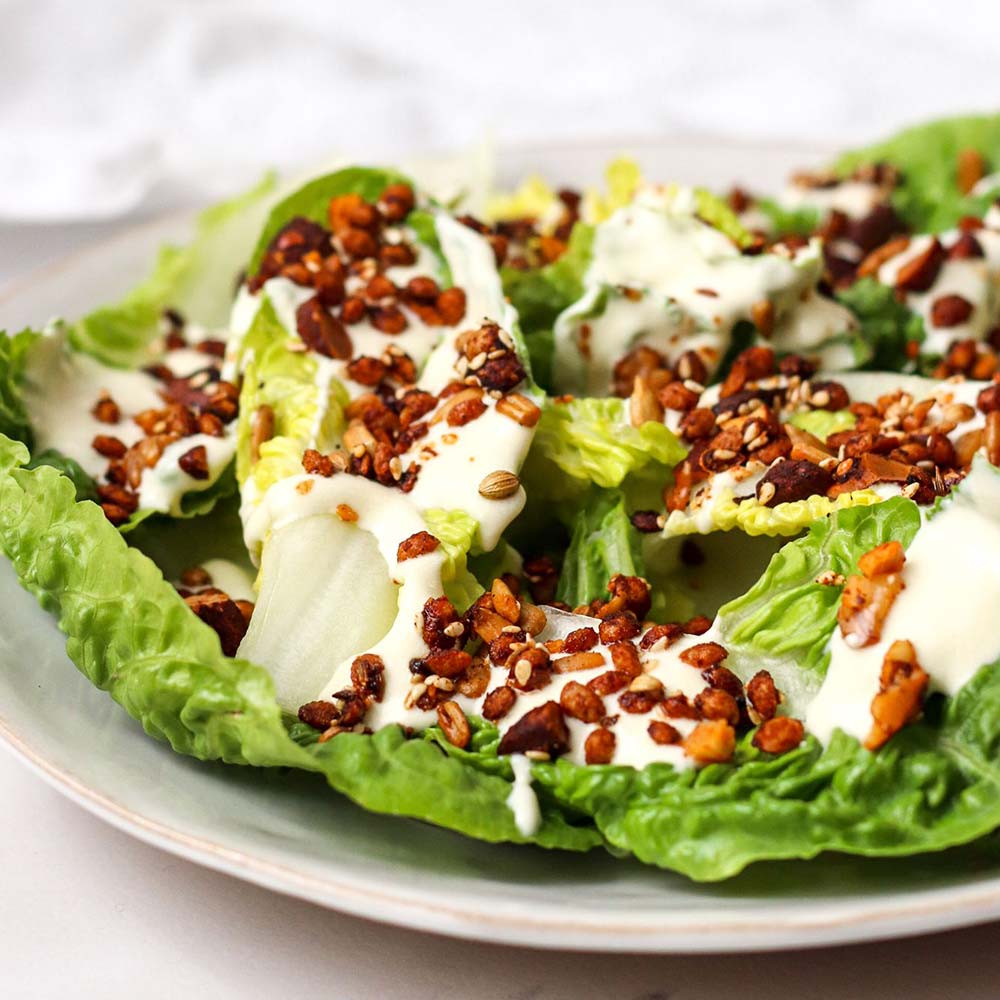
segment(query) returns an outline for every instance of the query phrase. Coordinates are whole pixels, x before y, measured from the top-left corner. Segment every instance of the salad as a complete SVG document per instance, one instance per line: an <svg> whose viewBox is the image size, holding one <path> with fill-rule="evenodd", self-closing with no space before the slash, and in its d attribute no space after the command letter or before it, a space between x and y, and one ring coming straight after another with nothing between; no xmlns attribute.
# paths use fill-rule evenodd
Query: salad
<svg viewBox="0 0 1000 1000"><path fill-rule="evenodd" d="M752 862L838 851L870 856L929 853L991 834L1000 824L1000 214L1000 116L935 121L791 178L783 192L711 191L647 177L628 159L611 163L601 189L559 191L535 176L515 190L450 196L392 168L351 166L292 186L273 179L203 214L188 246L163 248L150 276L117 304L0 337L0 549L66 635L69 658L155 737L198 759L312 771L367 809L428 821L475 838L578 851L602 847L703 881L728 878Z"/></svg>

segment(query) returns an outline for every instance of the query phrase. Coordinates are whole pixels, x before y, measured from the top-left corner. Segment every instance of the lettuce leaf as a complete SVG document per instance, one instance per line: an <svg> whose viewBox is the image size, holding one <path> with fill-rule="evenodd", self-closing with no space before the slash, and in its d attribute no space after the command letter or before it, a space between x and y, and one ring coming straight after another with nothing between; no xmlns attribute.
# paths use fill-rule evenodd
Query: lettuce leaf
<svg viewBox="0 0 1000 1000"><path fill-rule="evenodd" d="M586 491L591 484L604 488L614 488L637 476L654 480L662 486L671 468L684 458L687 449L664 424L648 421L639 427L632 426L628 419L626 399L608 398L575 398L565 402L550 401L543 409L523 477L529 485L529 497L569 498Z"/></svg>
<svg viewBox="0 0 1000 1000"><path fill-rule="evenodd" d="M267 248L279 231L294 217L303 217L326 225L328 218L328 208L331 198L348 193L356 193L367 201L375 201L388 185L394 183L413 184L408 178L392 170L367 167L350 167L317 178L300 187L273 206L261 230L258 226L259 235L251 256L248 271L252 274L256 272Z"/></svg>
<svg viewBox="0 0 1000 1000"><path fill-rule="evenodd" d="M326 399L322 398L317 378L318 362L307 352L288 350L288 344L296 339L281 323L270 301L264 299L240 345L242 356L250 358L245 370L240 396L236 474L241 486L252 475L256 489L261 493L276 481L301 471L301 459L306 448L318 447L325 451L333 447L344 425L343 410L347 403L346 391L338 380L332 379L326 387ZM251 462L251 438L258 408L268 405L274 414L274 437L260 445L257 463ZM318 419L321 407L324 417Z"/></svg>
<svg viewBox="0 0 1000 1000"><path fill-rule="evenodd" d="M993 200L990 194L975 197L962 195L957 186L957 154L966 149L976 149L985 159L987 172L1000 170L1000 115L976 115L945 118L910 127L874 145L844 153L834 164L838 173L847 174L859 166L879 162L890 163L902 172L902 178L892 197L893 205L905 221L916 231L937 232L952 226L964 215L981 216Z"/></svg>
<svg viewBox="0 0 1000 1000"><path fill-rule="evenodd" d="M325 743L303 746L293 740L276 701L270 675L257 665L223 656L215 633L195 617L147 556L127 545L92 502L76 503L73 484L52 468L22 469L29 455L23 445L0 436L0 548L11 561L21 581L56 618L67 639L67 654L90 681L107 692L153 736L165 740L177 751L202 759L260 766L289 766L323 774L331 786L371 810L421 819L488 841L532 842L545 846L584 851L602 842L590 823L569 822L550 802L542 802L542 824L535 837L521 835L505 802L510 790L509 773L487 773L466 766L443 753L431 740L407 739L399 727L388 727L372 737L347 733Z"/></svg>
<svg viewBox="0 0 1000 1000"><path fill-rule="evenodd" d="M837 300L852 311L859 321L861 328L857 336L863 351L860 367L872 370L903 370L909 363L908 345L923 343L925 332L922 318L897 299L893 288L882 284L869 276L836 293Z"/></svg>
<svg viewBox="0 0 1000 1000"><path fill-rule="evenodd" d="M501 269L504 291L519 314L522 328L528 339L540 331L550 329L559 313L583 294L583 276L589 263L594 231L593 226L578 222L572 230L566 252L554 262L537 269L523 270L506 267Z"/></svg>
<svg viewBox="0 0 1000 1000"><path fill-rule="evenodd" d="M562 760L534 768L535 780L564 806L589 813L612 845L632 852L642 861L677 870L696 880L717 880L735 875L751 862L769 858L809 858L830 849L869 856L892 856L939 850L986 835L1000 824L1000 664L986 665L954 699L933 698L920 722L906 728L878 753L871 753L839 731L824 750L812 736L791 753L775 758L753 749L748 735L738 746L735 763L679 772L659 763L639 771L623 766L579 767ZM853 572L859 556L872 546L893 537L907 545L918 529L921 517L914 503L900 498L870 509L845 511L815 526L806 538L786 545L774 558L766 574L747 596L721 609L722 640L731 650L728 664L746 675L760 669L802 669L820 676L825 644L834 627L840 588L813 582L820 571Z"/></svg>
<svg viewBox="0 0 1000 1000"><path fill-rule="evenodd" d="M608 580L617 573L633 576L645 576L639 537L629 521L624 494L619 490L595 490L573 520L571 540L563 561L556 598L574 607L606 596Z"/></svg>
<svg viewBox="0 0 1000 1000"><path fill-rule="evenodd" d="M815 232L820 222L820 212L815 208L809 207L789 208L781 205L777 200L769 198L760 198L755 201L754 207L758 209L770 220L774 233L781 235L794 234L808 236Z"/></svg>
<svg viewBox="0 0 1000 1000"><path fill-rule="evenodd" d="M431 509L423 512L423 517L431 534L438 538L445 556L442 577L446 595L459 610L463 611L473 603L484 590L467 566L468 555L476 540L479 529L478 522L465 511Z"/></svg>
<svg viewBox="0 0 1000 1000"><path fill-rule="evenodd" d="M26 370L29 350L41 334L27 328L15 335L9 335L0 330L0 433L30 445L33 441L32 431L27 411L22 397L20 384Z"/></svg>
<svg viewBox="0 0 1000 1000"><path fill-rule="evenodd" d="M276 185L275 178L269 175L247 193L208 209L199 216L193 241L185 247L169 245L162 247L152 272L117 304L100 307L70 326L69 339L74 348L88 353L112 367L137 367L145 357L150 344L158 336L161 313L168 307L178 310L186 319L210 328L225 327L240 272L244 266Z"/></svg>
<svg viewBox="0 0 1000 1000"><path fill-rule="evenodd" d="M794 413L788 418L788 422L794 426L804 430L823 441L832 434L851 429L856 424L856 417L848 410L833 411L819 410L809 410Z"/></svg>
<svg viewBox="0 0 1000 1000"><path fill-rule="evenodd" d="M920 509L912 502L899 496L871 506L851 508L813 522L805 536L785 545L774 555L763 575L749 591L719 609L720 630L730 650L729 667L747 679L763 666L770 670L790 701L791 714L801 710L822 679L827 665L826 645L834 627L841 594L840 587L815 582L826 569L844 576L856 572L857 558L880 543L894 539L908 546L920 528Z"/></svg>

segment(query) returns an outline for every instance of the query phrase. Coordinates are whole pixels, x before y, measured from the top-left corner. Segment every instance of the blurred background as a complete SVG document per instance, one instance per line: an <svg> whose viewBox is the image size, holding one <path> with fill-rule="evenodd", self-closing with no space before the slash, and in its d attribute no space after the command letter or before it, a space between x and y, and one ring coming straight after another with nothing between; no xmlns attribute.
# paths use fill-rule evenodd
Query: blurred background
<svg viewBox="0 0 1000 1000"><path fill-rule="evenodd" d="M702 0L683 2L541 3L537 0L346 3L255 2L251 0L95 0L0 0L0 220L6 224L117 219L220 196L256 179L266 166L300 166L336 153L391 156L472 146L487 137L499 144L552 142L581 137L738 136L837 145L865 140L907 122L944 113L1000 107L1000 73L991 39L1000 25L1000 6L994 0L944 5L898 0Z"/></svg>

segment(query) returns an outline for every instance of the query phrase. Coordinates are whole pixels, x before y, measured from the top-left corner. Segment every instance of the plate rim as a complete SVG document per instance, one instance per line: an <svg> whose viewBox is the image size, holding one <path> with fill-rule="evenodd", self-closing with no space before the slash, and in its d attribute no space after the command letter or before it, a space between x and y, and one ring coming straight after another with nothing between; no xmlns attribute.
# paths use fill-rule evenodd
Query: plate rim
<svg viewBox="0 0 1000 1000"><path fill-rule="evenodd" d="M150 845L205 867L277 892L361 918L448 937L544 949L596 952L670 953L711 953L809 948L902 937L975 925L1000 917L1000 875L960 887L936 887L910 896L873 902L870 911L823 914L824 900L817 901L815 911L768 918L768 934L761 934L759 917L749 912L724 924L706 919L689 919L687 924L659 922L613 930L550 915L536 921L517 915L443 902L433 897L418 900L380 888L362 888L331 875L318 877L179 828L131 809L53 762L0 715L0 740L13 756L61 794L110 825ZM168 227L192 223L198 211L189 209L157 214L27 271L0 288L0 306L30 291L34 285L104 254L117 244L146 238ZM691 135L659 138L582 138L576 141L506 144L504 148L525 156L567 149L606 146L662 148L667 144L690 148L695 145L725 150L761 148L765 142L732 138ZM795 155L824 151L816 146L774 142Z"/></svg>

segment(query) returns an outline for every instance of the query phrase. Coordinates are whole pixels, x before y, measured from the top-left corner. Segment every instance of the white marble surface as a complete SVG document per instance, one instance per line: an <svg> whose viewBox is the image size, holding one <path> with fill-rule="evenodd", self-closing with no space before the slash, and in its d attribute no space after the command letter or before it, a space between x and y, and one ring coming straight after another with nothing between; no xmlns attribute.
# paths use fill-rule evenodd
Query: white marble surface
<svg viewBox="0 0 1000 1000"><path fill-rule="evenodd" d="M286 2L55 3L0 0L0 221L0 287L32 268L112 232L140 214L230 190L269 163L292 164L345 147L398 153L467 144L489 131L505 142L609 133L625 136L699 132L781 137L864 139L908 119L1000 102L994 45L1000 10L994 3L936 6L933 15L910 3L812 2L549 4L529 2L301 6L298 20ZM761 956L674 958L580 956L459 943L371 924L285 898L196 867L132 840L59 797L10 755L0 751L0 997L124 998L321 996L557 1000L611 993L621 1000L666 1000L739 995L745 998L994 998L1000 973L996 925L903 942Z"/></svg>

